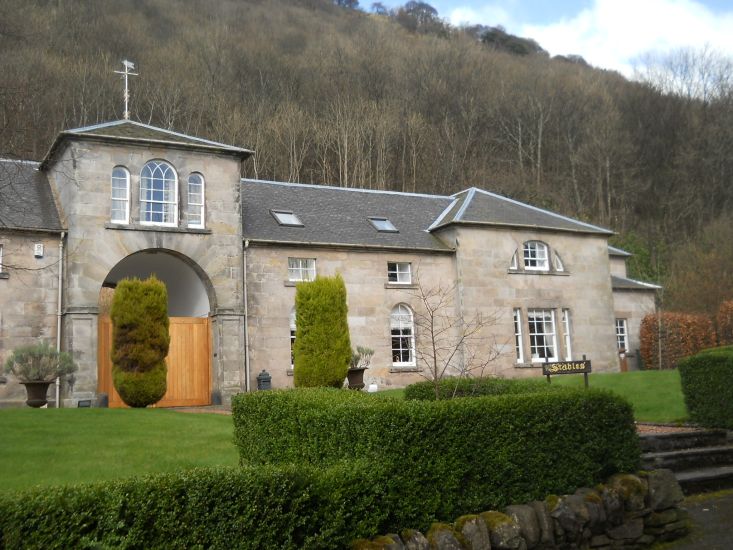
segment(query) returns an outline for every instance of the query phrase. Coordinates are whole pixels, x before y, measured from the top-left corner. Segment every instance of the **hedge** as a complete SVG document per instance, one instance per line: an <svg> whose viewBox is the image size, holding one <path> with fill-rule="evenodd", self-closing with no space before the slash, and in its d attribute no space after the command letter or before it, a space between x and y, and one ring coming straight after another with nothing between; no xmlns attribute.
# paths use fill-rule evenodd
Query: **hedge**
<svg viewBox="0 0 733 550"><path fill-rule="evenodd" d="M358 460L324 469L289 466L263 466L239 469L199 469L172 474L163 474L128 480L67 487L47 487L0 495L0 548L331 548L345 547L356 537L370 536L387 528L385 512L381 505L387 475Z"/></svg>
<svg viewBox="0 0 733 550"><path fill-rule="evenodd" d="M491 395L519 394L545 392L561 391L565 388L549 385L544 378L520 379L485 378L445 378L439 382L439 391L440 399L449 399L455 397L475 397ZM436 400L434 381L423 381L407 386L403 395L406 400Z"/></svg>
<svg viewBox="0 0 733 550"><path fill-rule="evenodd" d="M691 420L707 427L733 429L733 386L731 382L733 375L733 346L721 348L713 348L682 360L679 364L680 379L685 402Z"/></svg>
<svg viewBox="0 0 733 550"><path fill-rule="evenodd" d="M463 514L566 492L592 484L618 471L634 471L638 465L639 447L631 407L623 398L599 390L568 390L560 392L436 401L381 400L361 393L326 389L274 390L236 396L233 400L235 438L242 464L291 464L327 465L344 460L363 459L388 471L381 505L387 513L388 530L408 525L426 529L432 519L456 517ZM364 483L378 483L365 473Z"/></svg>
<svg viewBox="0 0 733 550"><path fill-rule="evenodd" d="M712 322L708 317L701 315L667 312L661 312L662 369L669 369L676 368L679 360L716 344L716 337ZM647 314L642 321L640 331L640 351L645 369L659 369L659 338L660 332L658 314Z"/></svg>

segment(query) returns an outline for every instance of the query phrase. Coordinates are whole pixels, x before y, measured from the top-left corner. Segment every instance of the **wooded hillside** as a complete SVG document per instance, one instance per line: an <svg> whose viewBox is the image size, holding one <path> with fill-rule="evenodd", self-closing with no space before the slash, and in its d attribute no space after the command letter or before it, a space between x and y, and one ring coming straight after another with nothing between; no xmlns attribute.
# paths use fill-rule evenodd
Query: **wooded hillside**
<svg viewBox="0 0 733 550"><path fill-rule="evenodd" d="M446 194L471 186L481 187L620 231L617 244L637 253L634 275L666 284L665 302L687 309L714 310L721 299L733 297L733 224L728 213L733 202L733 155L733 100L730 63L707 51L679 54L646 67L647 82L630 82L620 75L566 59L550 59L540 47L517 50L516 40L495 30L487 36L471 29L406 24L397 13L369 14L321 0L1 0L0 11L0 156L41 159L58 130L122 118L123 103L118 71L122 58L134 61L141 76L132 79L132 119L257 150L247 167L248 176L265 179ZM713 285L695 293L701 275Z"/></svg>

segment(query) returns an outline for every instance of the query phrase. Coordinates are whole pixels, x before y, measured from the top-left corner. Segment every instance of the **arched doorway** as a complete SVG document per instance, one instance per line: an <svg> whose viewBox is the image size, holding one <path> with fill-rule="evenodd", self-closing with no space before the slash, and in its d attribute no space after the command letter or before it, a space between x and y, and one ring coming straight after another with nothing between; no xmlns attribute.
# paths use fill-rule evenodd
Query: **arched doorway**
<svg viewBox="0 0 733 550"><path fill-rule="evenodd" d="M141 279L154 275L166 285L168 292L168 307L171 342L166 362L168 367L167 392L157 407L194 406L211 404L211 333L209 317L215 298L212 285L203 271L191 260L175 252L161 249L151 249L132 254L115 265L105 279L100 292L100 306L98 345L98 391L108 394L110 407L125 407L114 388L111 373L112 367L110 358L112 327L109 313L116 285L122 279L135 277Z"/></svg>

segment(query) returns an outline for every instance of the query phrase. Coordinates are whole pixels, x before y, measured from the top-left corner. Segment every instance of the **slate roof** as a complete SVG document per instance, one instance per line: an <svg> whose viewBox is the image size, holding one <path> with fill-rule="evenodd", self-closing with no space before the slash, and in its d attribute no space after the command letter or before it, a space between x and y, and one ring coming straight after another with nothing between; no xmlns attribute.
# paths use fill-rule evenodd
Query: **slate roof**
<svg viewBox="0 0 733 550"><path fill-rule="evenodd" d="M243 232L246 239L256 242L315 244L440 251L452 251L449 247L426 230L453 201L452 197L331 187L314 185L282 183L243 179ZM284 226L279 224L271 213L273 209L290 210L302 221L303 227ZM368 217L381 217L389 219L399 232L378 232L369 221Z"/></svg>
<svg viewBox="0 0 733 550"><path fill-rule="evenodd" d="M658 285L612 275L611 277L612 281L612 290L635 290L652 291L661 289L662 287Z"/></svg>
<svg viewBox="0 0 733 550"><path fill-rule="evenodd" d="M35 162L0 159L0 229L4 228L32 230L44 230L54 232L60 232L62 228L50 186L45 174L39 171L39 164Z"/></svg>
<svg viewBox="0 0 733 550"><path fill-rule="evenodd" d="M204 139L148 125L130 120L120 120L73 129L65 130L59 133L49 151L42 162L42 167L48 163L57 149L64 140L70 137L86 138L106 141L132 143L139 143L177 147L189 149L228 153L245 158L253 153L251 150Z"/></svg>
<svg viewBox="0 0 733 550"><path fill-rule="evenodd" d="M480 189L471 188L451 196L456 200L449 210L432 225L431 230L450 224L455 223L546 229L605 235L613 235L612 231L567 217Z"/></svg>
<svg viewBox="0 0 733 550"><path fill-rule="evenodd" d="M630 257L633 255L632 254L626 251L609 245L608 250L609 256L626 257Z"/></svg>

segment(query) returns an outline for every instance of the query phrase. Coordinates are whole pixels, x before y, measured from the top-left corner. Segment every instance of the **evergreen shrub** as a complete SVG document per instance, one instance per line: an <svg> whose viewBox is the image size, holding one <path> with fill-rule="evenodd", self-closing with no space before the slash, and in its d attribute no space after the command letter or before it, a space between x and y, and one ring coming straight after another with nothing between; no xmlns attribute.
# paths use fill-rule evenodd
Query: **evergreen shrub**
<svg viewBox="0 0 733 550"><path fill-rule="evenodd" d="M166 391L166 377L167 369L165 361L169 348L169 320L167 312L167 291L164 283L152 276L146 280L132 279L122 279L116 288L111 310L111 318L113 325L113 332L111 356L113 365L113 379L116 390L126 404L133 407L144 407L155 403L161 399Z"/></svg>
<svg viewBox="0 0 733 550"><path fill-rule="evenodd" d="M550 385L544 378L520 379L485 378L445 378L439 382L439 399L449 399L455 397L475 397L491 395L518 394L563 391L562 387ZM436 400L434 381L422 381L405 387L404 398L407 400Z"/></svg>
<svg viewBox="0 0 733 550"><path fill-rule="evenodd" d="M341 387L346 377L352 354L347 318L346 288L341 275L333 277L317 277L314 281L298 283L296 287L295 307L296 311L296 337L294 347L294 383L296 387Z"/></svg>
<svg viewBox="0 0 733 550"><path fill-rule="evenodd" d="M43 487L21 492L0 494L0 548L205 548L220 549L241 548L257 549L346 548L355 537L367 537L386 528L386 512L380 505L388 473L357 460L327 468L314 468L295 466L260 466L256 468L221 469L201 469L86 485L59 487Z"/></svg>
<svg viewBox="0 0 733 550"><path fill-rule="evenodd" d="M367 394L329 389L298 389L263 392L236 396L233 401L235 436L242 464L280 464L326 465L360 458L389 471L381 504L389 515L390 530L410 525L427 528L429 518L446 518L563 493L592 484L616 472L636 470L640 452L631 406L620 396L597 390L572 390L436 401L377 399ZM378 483L365 474L364 483Z"/></svg>
<svg viewBox="0 0 733 550"><path fill-rule="evenodd" d="M681 360L678 367L680 375L682 391L687 409L691 420L707 427L733 429L733 385L731 381L733 377L733 346L705 350L696 355Z"/></svg>
<svg viewBox="0 0 733 550"><path fill-rule="evenodd" d="M668 312L661 312L661 332L659 328L659 320L657 314L647 314L642 321L640 331L640 351L645 369L660 369L659 346L659 338L661 334L662 347L661 369L675 369L679 360L716 344L716 335L711 319L703 315Z"/></svg>

